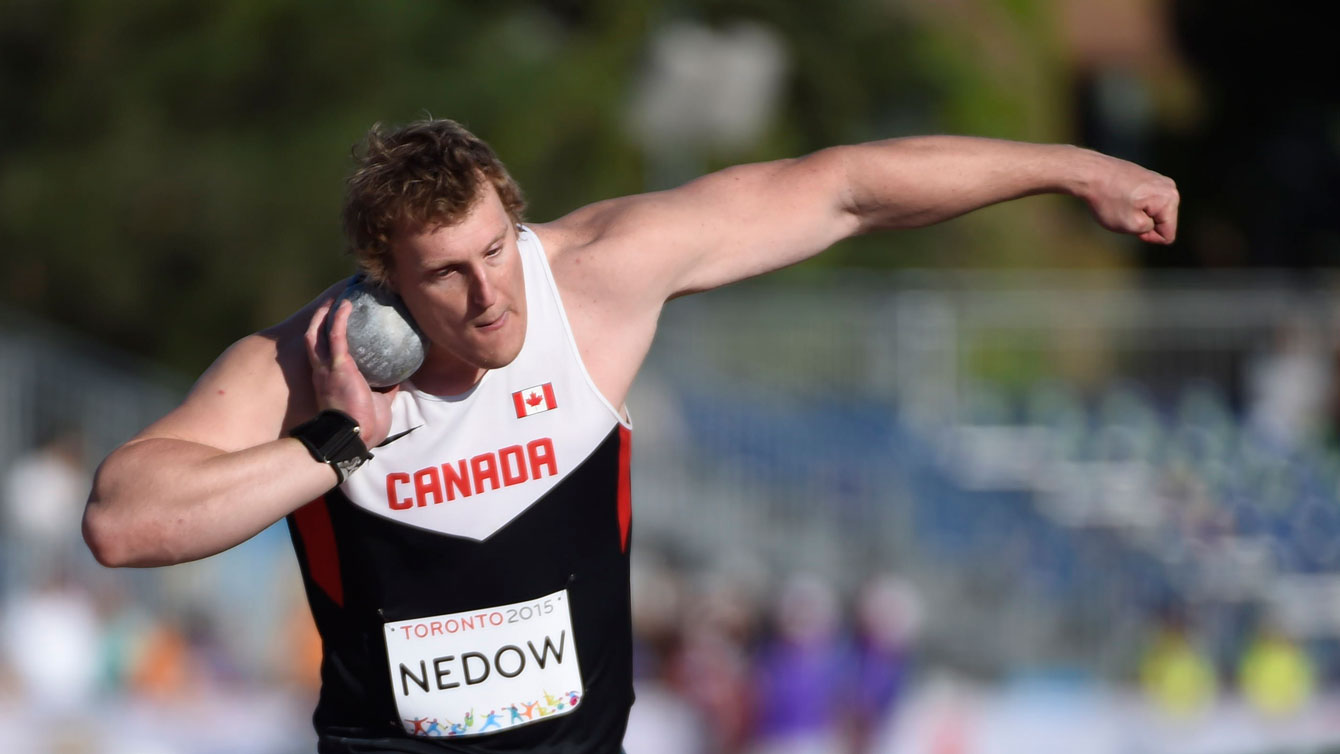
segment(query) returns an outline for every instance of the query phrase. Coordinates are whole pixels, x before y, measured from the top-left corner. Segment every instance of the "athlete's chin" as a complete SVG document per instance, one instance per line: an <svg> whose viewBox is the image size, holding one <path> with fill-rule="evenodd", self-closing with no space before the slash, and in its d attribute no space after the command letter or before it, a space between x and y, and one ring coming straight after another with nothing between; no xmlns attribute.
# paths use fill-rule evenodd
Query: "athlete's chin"
<svg viewBox="0 0 1340 754"><path fill-rule="evenodd" d="M479 360L478 366L485 369L499 369L507 366L513 362L518 354L512 353L510 354L488 354Z"/></svg>
<svg viewBox="0 0 1340 754"><path fill-rule="evenodd" d="M483 343L476 349L474 362L483 369L496 369L504 367L512 363L520 353L522 343L504 342L506 343Z"/></svg>
<svg viewBox="0 0 1340 754"><path fill-rule="evenodd" d="M524 329L517 326L516 318L506 314L501 321L495 323L495 327L480 329L477 333L476 349L477 363L482 367L489 369L501 368L513 362L519 354L524 344Z"/></svg>

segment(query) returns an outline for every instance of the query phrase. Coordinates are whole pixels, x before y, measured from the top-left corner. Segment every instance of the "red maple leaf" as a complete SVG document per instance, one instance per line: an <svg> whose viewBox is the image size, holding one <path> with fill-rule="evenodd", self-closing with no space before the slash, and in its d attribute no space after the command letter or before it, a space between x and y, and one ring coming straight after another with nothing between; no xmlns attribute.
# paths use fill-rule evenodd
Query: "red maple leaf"
<svg viewBox="0 0 1340 754"><path fill-rule="evenodd" d="M533 407L539 405L543 401L543 397L538 393L532 392L526 399L526 404Z"/></svg>

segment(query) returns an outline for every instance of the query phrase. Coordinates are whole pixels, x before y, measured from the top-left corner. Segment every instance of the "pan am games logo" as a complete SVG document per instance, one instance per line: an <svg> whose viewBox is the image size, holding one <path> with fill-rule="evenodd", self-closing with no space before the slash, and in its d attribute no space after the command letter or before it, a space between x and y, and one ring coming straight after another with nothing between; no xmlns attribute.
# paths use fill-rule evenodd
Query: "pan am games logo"
<svg viewBox="0 0 1340 754"><path fill-rule="evenodd" d="M580 694L574 689L554 697L545 691L540 699L514 703L501 710L491 710L487 713L476 714L472 709L459 723L446 718L416 718L402 720L407 734L428 737L449 737L475 735L504 730L568 711L576 707L580 700Z"/></svg>

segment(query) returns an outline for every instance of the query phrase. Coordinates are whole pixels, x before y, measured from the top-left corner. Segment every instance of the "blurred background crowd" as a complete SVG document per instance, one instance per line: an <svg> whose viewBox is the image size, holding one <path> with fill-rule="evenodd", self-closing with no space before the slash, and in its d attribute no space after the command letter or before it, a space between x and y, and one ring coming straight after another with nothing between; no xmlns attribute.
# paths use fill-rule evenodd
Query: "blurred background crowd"
<svg viewBox="0 0 1340 754"><path fill-rule="evenodd" d="M1197 0L844 0L823 4L737 0L391 2L15 0L0 13L0 246L6 259L0 306L0 749L25 752L308 752L319 648L283 526L215 558L164 570L106 571L83 548L77 524L97 460L173 405L216 354L238 337L282 318L350 270L336 219L349 148L372 123L452 116L491 142L526 190L537 221L607 196L664 188L726 164L794 155L836 143L931 132L1078 143L1141 162L1176 179L1185 198L1179 243L1155 248L1101 233L1072 199L1035 197L918 232L863 237L766 279L674 302L629 404L636 425L634 609L638 698L626 743L631 754L1314 752L1340 746L1340 310L1340 90L1329 32L1306 4Z"/></svg>

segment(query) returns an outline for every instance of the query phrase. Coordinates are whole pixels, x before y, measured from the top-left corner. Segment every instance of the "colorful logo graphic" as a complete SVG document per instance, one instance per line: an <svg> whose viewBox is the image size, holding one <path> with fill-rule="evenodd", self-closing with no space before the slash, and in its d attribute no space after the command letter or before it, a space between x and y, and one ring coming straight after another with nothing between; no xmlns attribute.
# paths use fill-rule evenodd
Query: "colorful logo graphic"
<svg viewBox="0 0 1340 754"><path fill-rule="evenodd" d="M514 703L499 710L490 710L486 715L478 716L473 709L465 714L460 723L444 718L430 718L426 717L402 720L407 734L422 737L452 737L497 732L536 721L557 713L574 710L582 698L577 690L571 690L556 697L544 691L540 699Z"/></svg>

